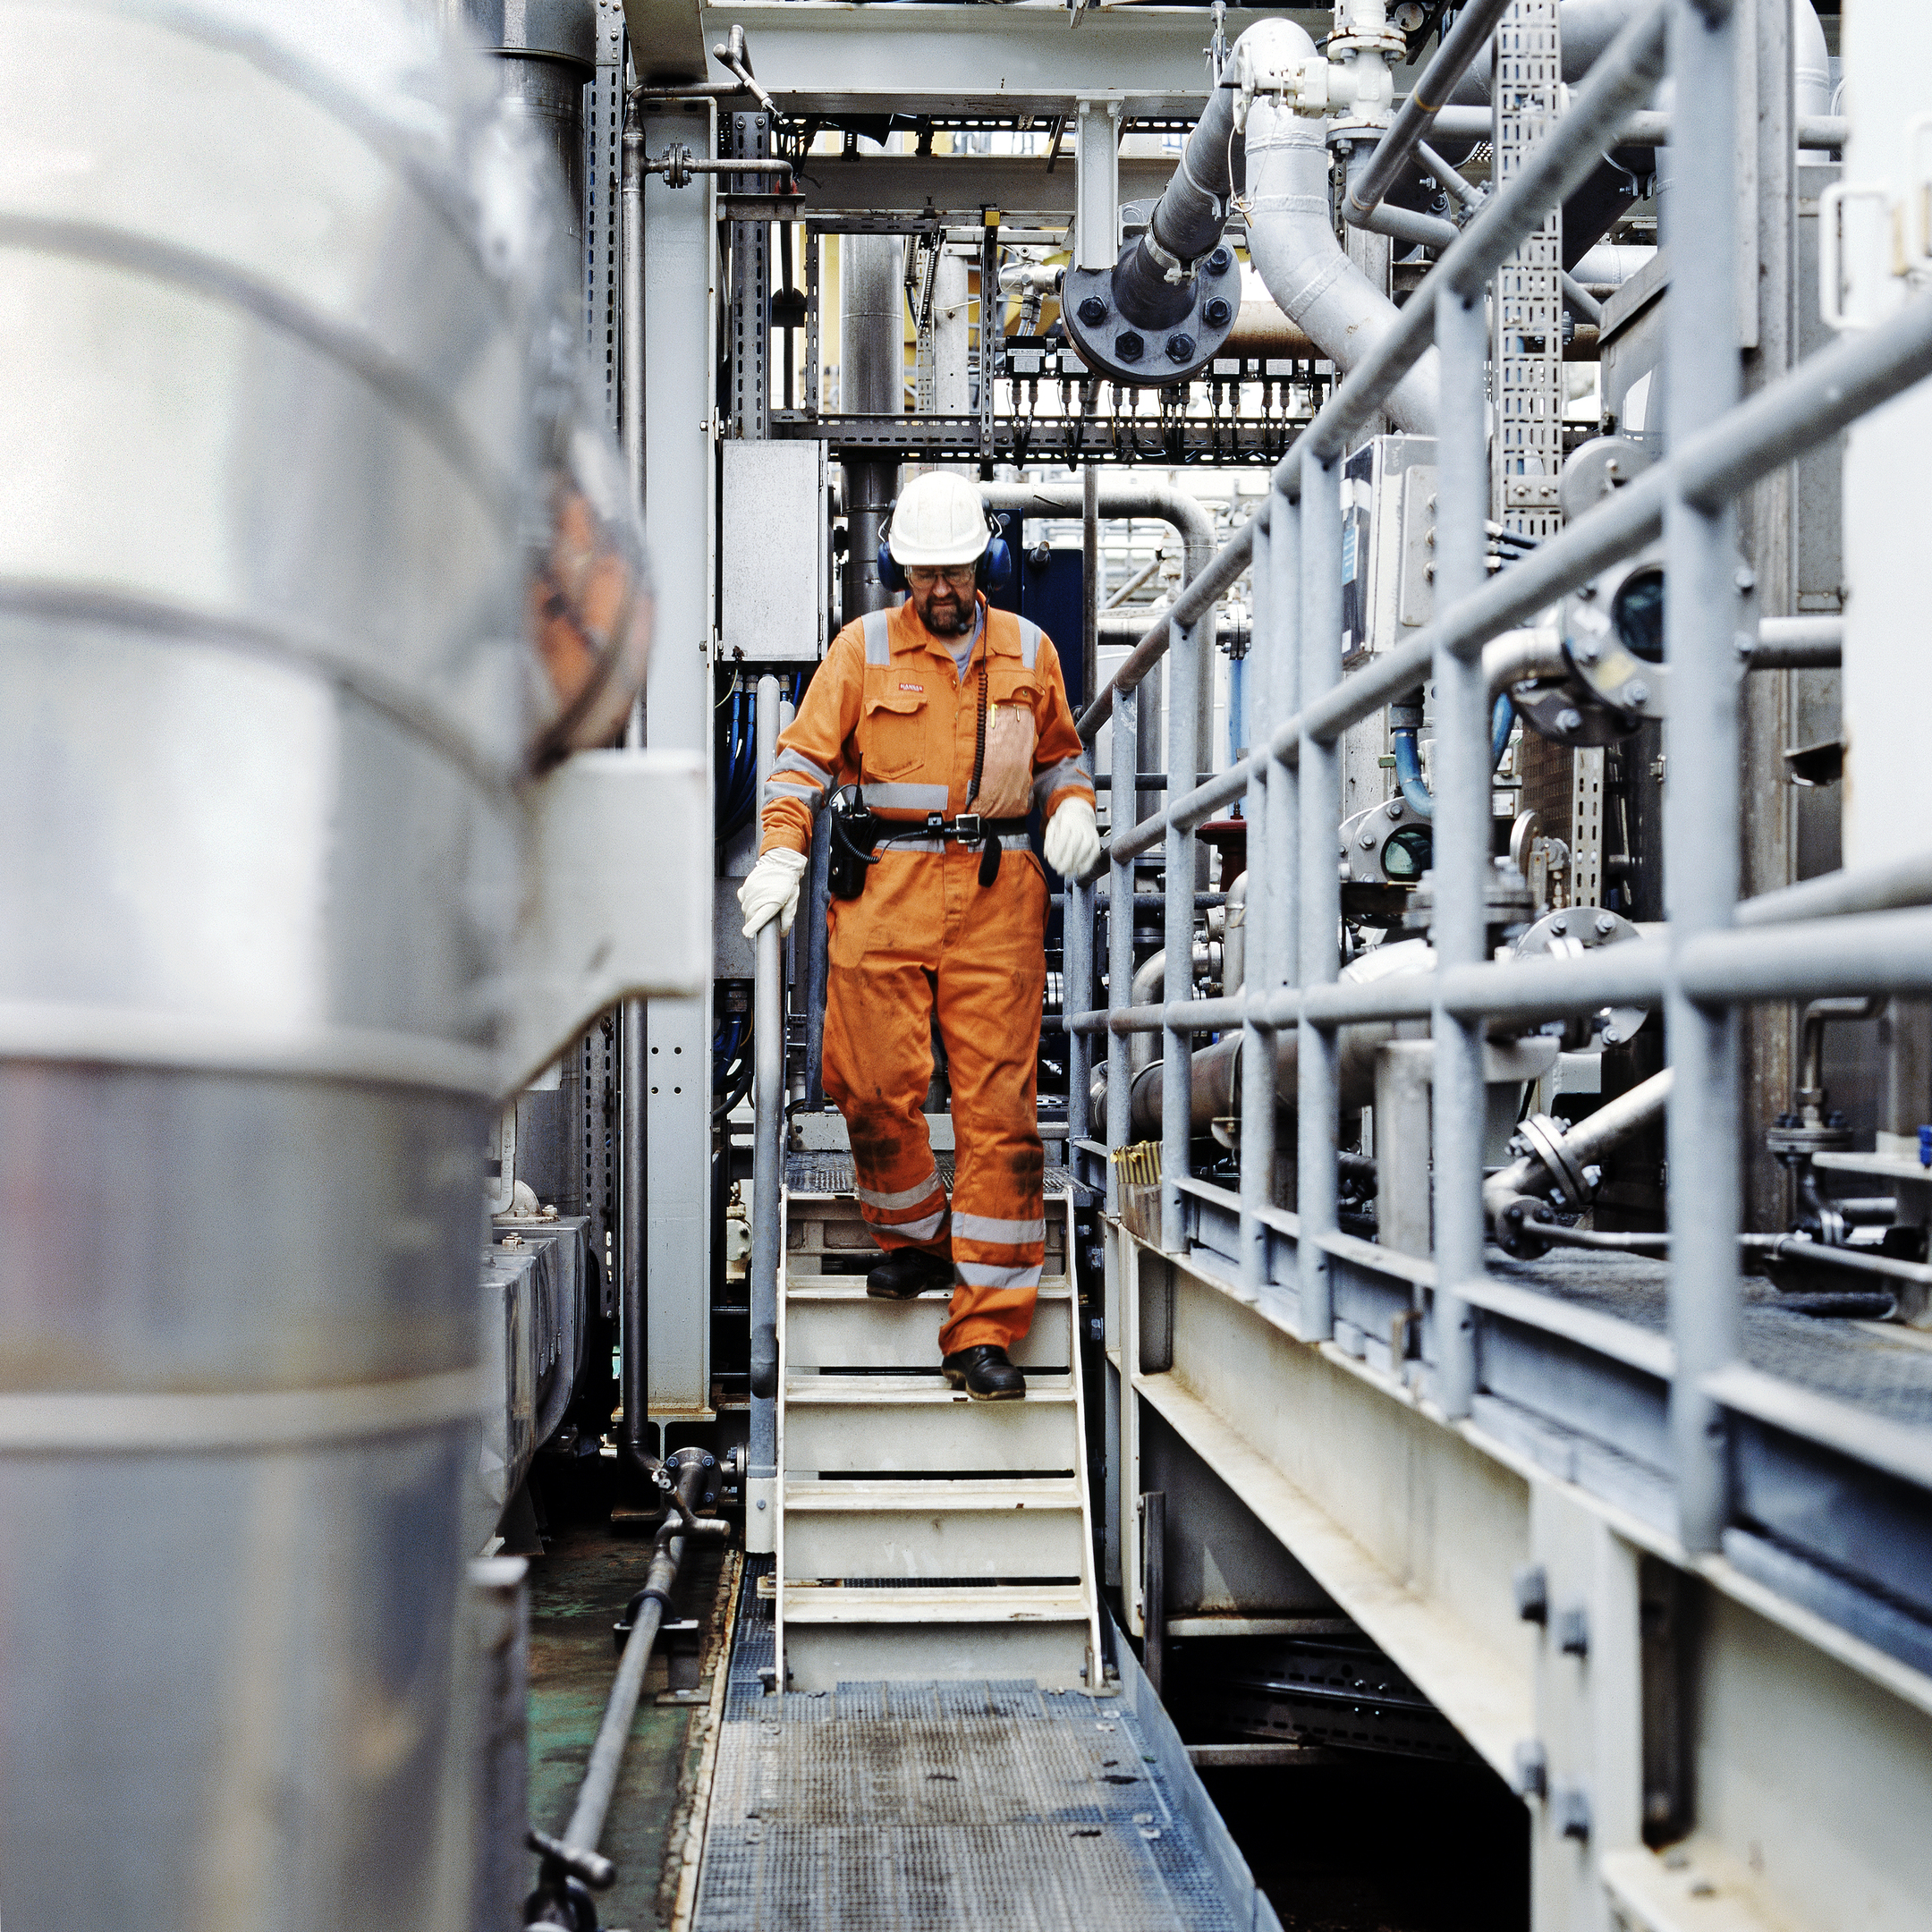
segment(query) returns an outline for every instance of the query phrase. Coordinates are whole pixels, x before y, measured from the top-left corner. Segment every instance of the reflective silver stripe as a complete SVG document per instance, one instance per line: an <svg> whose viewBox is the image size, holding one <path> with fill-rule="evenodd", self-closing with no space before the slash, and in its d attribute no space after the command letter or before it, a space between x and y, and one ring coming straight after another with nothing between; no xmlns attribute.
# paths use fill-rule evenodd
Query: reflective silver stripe
<svg viewBox="0 0 1932 1932"><path fill-rule="evenodd" d="M911 1188L894 1192L883 1192L855 1186L855 1195L861 1204L883 1210L907 1208L923 1204L941 1185L936 1167L925 1180Z"/></svg>
<svg viewBox="0 0 1932 1932"><path fill-rule="evenodd" d="M947 842L938 838L919 837L916 838L896 838L878 847L878 856L887 858L900 853L920 854L936 854L945 851Z"/></svg>
<svg viewBox="0 0 1932 1932"><path fill-rule="evenodd" d="M1026 1220L1004 1219L955 1212L953 1225L954 1236L974 1241L1014 1245L1044 1241L1045 1226L1044 1217Z"/></svg>
<svg viewBox="0 0 1932 1932"><path fill-rule="evenodd" d="M1033 784L1033 794L1036 805L1043 805L1057 792L1074 785L1090 785L1091 782L1077 758L1067 759L1036 775Z"/></svg>
<svg viewBox="0 0 1932 1932"><path fill-rule="evenodd" d="M921 812L946 811L950 788L940 784L869 784L863 787L864 802L869 808L879 809L895 809Z"/></svg>
<svg viewBox="0 0 1932 1932"><path fill-rule="evenodd" d="M766 789L767 799L773 794L775 788L782 786L788 795L795 795L809 800L815 806L823 797L826 788L800 773L775 773L767 779Z"/></svg>
<svg viewBox="0 0 1932 1932"><path fill-rule="evenodd" d="M890 1224L888 1232L916 1241L930 1241L938 1234L947 1220L947 1209L943 1207L933 1214L912 1222ZM881 1232L886 1232L888 1228L882 1226Z"/></svg>
<svg viewBox="0 0 1932 1932"><path fill-rule="evenodd" d="M1029 671L1035 668L1038 647L1043 633L1038 626L1023 618L1019 620L1020 643L1020 654L1023 665Z"/></svg>
<svg viewBox="0 0 1932 1932"><path fill-rule="evenodd" d="M772 776L787 772L796 772L807 775L822 787L833 784L833 775L818 766L795 750L787 749L780 752L772 767Z"/></svg>
<svg viewBox="0 0 1932 1932"><path fill-rule="evenodd" d="M967 1286L995 1289L1032 1287L1037 1288L1041 1278L1042 1264L1019 1267L1003 1267L961 1260L955 1264L962 1283Z"/></svg>
<svg viewBox="0 0 1932 1932"><path fill-rule="evenodd" d="M865 662L869 665L887 665L891 660L889 631L889 613L882 609L863 614L861 620L865 648Z"/></svg>

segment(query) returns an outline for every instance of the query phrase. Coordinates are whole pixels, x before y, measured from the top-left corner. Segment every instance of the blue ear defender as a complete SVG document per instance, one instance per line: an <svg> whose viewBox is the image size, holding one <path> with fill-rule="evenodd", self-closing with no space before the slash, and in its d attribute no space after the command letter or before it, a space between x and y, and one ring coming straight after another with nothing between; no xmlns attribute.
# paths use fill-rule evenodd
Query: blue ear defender
<svg viewBox="0 0 1932 1932"><path fill-rule="evenodd" d="M1012 551L996 519L988 517L989 541L977 563L975 585L982 590L1004 585L1013 576ZM881 530L877 556L877 579L886 590L902 594L909 588L903 569L890 554L890 520Z"/></svg>

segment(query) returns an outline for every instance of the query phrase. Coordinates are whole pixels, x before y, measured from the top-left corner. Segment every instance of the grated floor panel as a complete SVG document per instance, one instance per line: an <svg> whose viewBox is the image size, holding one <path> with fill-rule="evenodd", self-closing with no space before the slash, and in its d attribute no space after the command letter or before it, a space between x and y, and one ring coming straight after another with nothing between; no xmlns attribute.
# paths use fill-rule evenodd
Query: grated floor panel
<svg viewBox="0 0 1932 1932"><path fill-rule="evenodd" d="M1103 1925L1114 1932L1230 1932L1235 1924L1193 1835L1171 1801L1140 1733L1120 1700L1040 1692L1030 1682L848 1683L829 1693L767 1696L758 1674L773 1661L772 1607L748 1578L733 1647L693 1932L933 1932L965 1927L1065 1932Z"/></svg>
<svg viewBox="0 0 1932 1932"><path fill-rule="evenodd" d="M1760 1276L1743 1280L1743 1358L1750 1366L1823 1395L1866 1407L1875 1413L1908 1425L1932 1426L1932 1337L1901 1326L1806 1316L1787 1306L1777 1290ZM1549 1254L1533 1262L1515 1262L1492 1253L1487 1258L1493 1276L1659 1334L1668 1333L1667 1265L1654 1258L1609 1254Z"/></svg>

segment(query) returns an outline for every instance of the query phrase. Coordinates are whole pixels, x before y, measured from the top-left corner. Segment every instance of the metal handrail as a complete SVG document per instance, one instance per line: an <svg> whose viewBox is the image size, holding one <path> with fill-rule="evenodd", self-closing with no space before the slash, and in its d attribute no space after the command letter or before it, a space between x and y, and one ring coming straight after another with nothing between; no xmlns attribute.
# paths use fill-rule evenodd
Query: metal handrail
<svg viewBox="0 0 1932 1932"><path fill-rule="evenodd" d="M746 1462L746 1547L753 1553L769 1553L775 1546L777 1469L776 1401L780 1368L776 1332L783 1176L784 1028L780 931L775 918L757 934L753 1014L754 1109L752 1244L750 1277L751 1410ZM759 680L757 691L757 754L760 812L776 755L779 705L779 680L769 674Z"/></svg>
<svg viewBox="0 0 1932 1932"><path fill-rule="evenodd" d="M1465 657L1659 535L1673 492L1705 509L1720 507L1768 474L1833 436L1857 418L1932 373L1932 300L1921 296L1878 326L1839 338L1591 510L1404 642L1327 691L1275 730L1266 745L1208 784L1176 797L1124 835L1115 833L1107 856L1131 857L1151 849L1168 823L1197 824L1241 793L1250 777L1272 762L1293 762L1303 736L1330 741L1428 678L1439 647Z"/></svg>
<svg viewBox="0 0 1932 1932"><path fill-rule="evenodd" d="M1673 926L1663 935L1569 958L1496 962L1485 951L1482 882L1490 860L1486 644L1661 534L1674 589L1666 618L1675 703L1718 736L1735 731L1741 668L1831 661L1836 636L1775 619L1754 640L1744 620L1732 508L1744 490L1932 373L1932 298L1919 295L1882 324L1844 337L1741 403L1732 323L1738 206L1732 176L1737 24L1723 5L1678 9L1657 0L1620 34L1549 133L1445 253L1392 330L1342 382L1272 475L1269 496L1194 578L1080 722L1087 739L1111 716L1115 829L1104 852L1112 1004L1094 1000L1091 961L1070 948L1063 1025L1072 1039L1106 1041L1108 1148L1131 1139L1128 1044L1134 1033L1163 1033L1161 1246L1187 1252L1189 1045L1195 1031L1235 1026L1261 1062L1281 1027L1300 1027L1296 1102L1305 1123L1335 1115L1338 1030L1362 1020L1428 1019L1436 1062L1435 1257L1403 1275L1433 1301L1435 1400L1451 1420L1469 1414L1475 1389L1473 1310L1496 1299L1485 1276L1479 1114L1482 1040L1491 1020L1537 1021L1625 1004L1664 1007L1678 1078L1672 1089L1672 1428L1682 1541L1693 1553L1716 1548L1728 1518L1728 1476L1710 1393L1739 1357L1736 1008L1820 993L1932 993L1932 856L1736 901L1734 757L1721 741L1665 793L1674 850ZM1664 76L1666 17L1680 26L1670 54L1676 98L1700 104L1677 131L1675 190L1701 245L1677 267L1665 322L1671 455L1504 572L1485 575L1484 289L1496 271L1569 191ZM1429 678L1436 683L1436 970L1365 985L1337 982L1339 738L1348 727ZM1346 443L1431 343L1444 356L1436 618L1411 640L1345 679L1340 667L1340 462ZM1252 573L1256 750L1231 768L1140 818L1137 683L1244 572ZM1245 799L1250 886L1246 987L1216 1001L1188 998L1187 947L1172 944L1164 999L1130 1005L1135 859L1162 847L1169 934L1190 928L1196 824L1236 799ZM1301 1339L1331 1335L1330 1260L1366 1263L1338 1229L1331 1136L1301 1132L1296 1214L1272 1208L1274 1093L1264 1078L1241 1088L1240 1281L1245 1293L1272 1281L1269 1230L1293 1235ZM1068 918L1089 919L1093 886L1074 886Z"/></svg>

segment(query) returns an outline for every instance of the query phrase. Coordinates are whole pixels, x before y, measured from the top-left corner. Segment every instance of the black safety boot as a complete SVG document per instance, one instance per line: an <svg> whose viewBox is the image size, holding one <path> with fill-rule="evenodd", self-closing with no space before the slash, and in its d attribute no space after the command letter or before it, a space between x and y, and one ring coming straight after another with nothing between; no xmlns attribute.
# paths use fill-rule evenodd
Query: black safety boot
<svg viewBox="0 0 1932 1932"><path fill-rule="evenodd" d="M973 1400L1014 1400L1023 1398L1027 1389L1022 1373L1012 1364L1004 1349L994 1344L978 1344L943 1357L942 1370L945 1379L953 1388L962 1388Z"/></svg>
<svg viewBox="0 0 1932 1932"><path fill-rule="evenodd" d="M934 1288L952 1289L955 1282L953 1265L950 1258L936 1256L920 1249L909 1248L893 1251L870 1269L867 1277L867 1292L873 1297L909 1300Z"/></svg>

